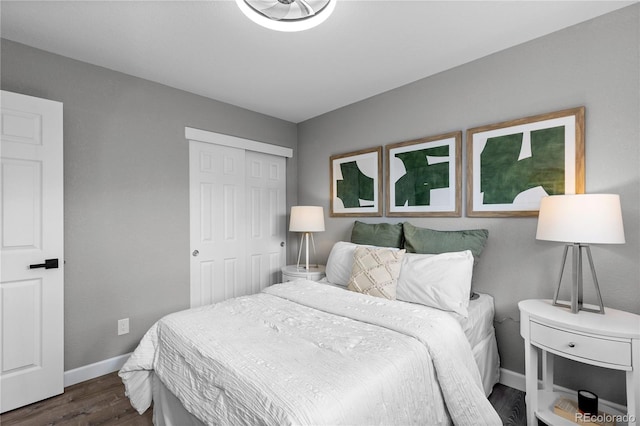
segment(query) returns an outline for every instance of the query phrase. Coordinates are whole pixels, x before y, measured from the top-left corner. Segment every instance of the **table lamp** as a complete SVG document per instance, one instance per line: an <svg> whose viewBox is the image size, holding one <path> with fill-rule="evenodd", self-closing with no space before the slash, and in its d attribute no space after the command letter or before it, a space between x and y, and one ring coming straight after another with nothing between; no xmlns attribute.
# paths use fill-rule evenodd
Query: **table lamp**
<svg viewBox="0 0 640 426"><path fill-rule="evenodd" d="M313 232L321 232L325 230L323 208L320 206L293 206L291 209L289 229L290 232L302 232L297 263L297 267L300 268L300 260L304 240L306 249L305 264L305 269L309 271L309 239L311 239L315 256L315 244L313 238Z"/></svg>
<svg viewBox="0 0 640 426"><path fill-rule="evenodd" d="M623 224L619 196L614 194L578 194L574 195L560 195L544 197L541 201L537 228L536 239L541 240L566 242L558 284L552 303L557 306L569 307L572 313L576 314L581 310L604 314L604 307L596 275L589 244L620 244L625 243ZM583 287L582 260L583 252L586 252L593 278L599 310L583 307ZM557 302L569 247L572 249L572 273L571 304Z"/></svg>

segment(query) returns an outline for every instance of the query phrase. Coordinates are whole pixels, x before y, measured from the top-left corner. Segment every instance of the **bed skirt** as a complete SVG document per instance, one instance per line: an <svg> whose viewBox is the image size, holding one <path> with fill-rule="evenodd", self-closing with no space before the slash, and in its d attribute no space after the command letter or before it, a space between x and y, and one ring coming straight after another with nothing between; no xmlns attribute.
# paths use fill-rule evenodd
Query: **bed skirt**
<svg viewBox="0 0 640 426"><path fill-rule="evenodd" d="M153 379L152 385L153 399L153 422L154 426L204 426L202 422L186 410L179 400L172 392L168 390L155 373L152 373Z"/></svg>

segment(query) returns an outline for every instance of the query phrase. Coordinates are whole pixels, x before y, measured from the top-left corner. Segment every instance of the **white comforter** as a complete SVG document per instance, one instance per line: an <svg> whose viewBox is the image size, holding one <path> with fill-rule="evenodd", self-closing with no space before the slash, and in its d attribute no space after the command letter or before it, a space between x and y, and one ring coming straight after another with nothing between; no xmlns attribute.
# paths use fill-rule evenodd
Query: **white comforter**
<svg viewBox="0 0 640 426"><path fill-rule="evenodd" d="M449 424L451 419L457 425L498 425L502 422L484 395L479 374L468 343L457 321L447 314L435 309L372 297L309 281L295 281L269 287L262 293L169 315L157 322L147 333L120 373L133 406L142 414L151 404L151 375L154 371L169 390L176 395L188 411L207 424L240 425L268 425L307 424L319 425L360 424Z"/></svg>

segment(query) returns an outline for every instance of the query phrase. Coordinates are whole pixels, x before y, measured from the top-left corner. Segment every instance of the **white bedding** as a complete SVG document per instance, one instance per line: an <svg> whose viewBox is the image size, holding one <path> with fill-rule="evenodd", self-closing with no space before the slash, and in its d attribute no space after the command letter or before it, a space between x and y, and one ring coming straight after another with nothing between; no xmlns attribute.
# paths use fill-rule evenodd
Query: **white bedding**
<svg viewBox="0 0 640 426"><path fill-rule="evenodd" d="M467 317L454 313L450 313L460 324L472 348L474 347L484 339L493 331L494 307L493 297L487 294L479 293L475 293L479 296L475 299L470 301L468 309L468 315ZM343 289L346 287L337 284L331 283L325 277L318 282L328 285ZM399 302L403 304L408 302Z"/></svg>
<svg viewBox="0 0 640 426"><path fill-rule="evenodd" d="M494 302L492 297L487 294L478 294L478 297L470 302L468 310L468 317L463 317L459 315L453 314L460 324L472 348L482 341L493 330L494 310Z"/></svg>
<svg viewBox="0 0 640 426"><path fill-rule="evenodd" d="M487 294L477 293L478 297L470 301L468 307L468 315L467 317L451 312L448 313L457 320L460 324L466 337L470 344L474 358L480 372L484 389L486 395L489 396L492 391L495 384L498 383L500 374L500 363L493 323L495 311L493 297ZM319 282L339 288L344 289L346 288L338 284L332 283L325 278L319 281Z"/></svg>
<svg viewBox="0 0 640 426"><path fill-rule="evenodd" d="M153 326L120 372L133 405L140 413L148 408L151 401L151 375L152 371L194 416L208 424L446 424L450 416L455 424L500 424L499 418L485 397L470 347L459 324L451 315L431 308L375 298L308 281L296 281L269 287L265 292L167 316Z"/></svg>
<svg viewBox="0 0 640 426"><path fill-rule="evenodd" d="M487 294L480 293L476 299L470 301L468 309L468 317L466 318L456 314L451 313L459 322L471 346L474 358L481 374L483 384L486 395L489 396L492 391L495 384L499 381L500 369L500 363L495 335L495 330L493 324L495 313L493 297Z"/></svg>

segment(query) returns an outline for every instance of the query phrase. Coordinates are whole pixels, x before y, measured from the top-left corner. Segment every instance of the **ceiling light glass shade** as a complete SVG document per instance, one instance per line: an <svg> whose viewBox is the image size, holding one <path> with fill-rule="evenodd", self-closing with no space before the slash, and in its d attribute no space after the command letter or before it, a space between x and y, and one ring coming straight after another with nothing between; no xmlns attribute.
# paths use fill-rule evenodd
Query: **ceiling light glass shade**
<svg viewBox="0 0 640 426"><path fill-rule="evenodd" d="M578 194L576 195L561 195L544 197L541 201L538 220L536 239L562 242L592 244L623 244L625 239L619 194Z"/></svg>
<svg viewBox="0 0 640 426"><path fill-rule="evenodd" d="M330 16L334 9L336 4L336 0L235 0L240 9L249 19L262 26L273 30L289 32L301 31L312 28L323 22Z"/></svg>

